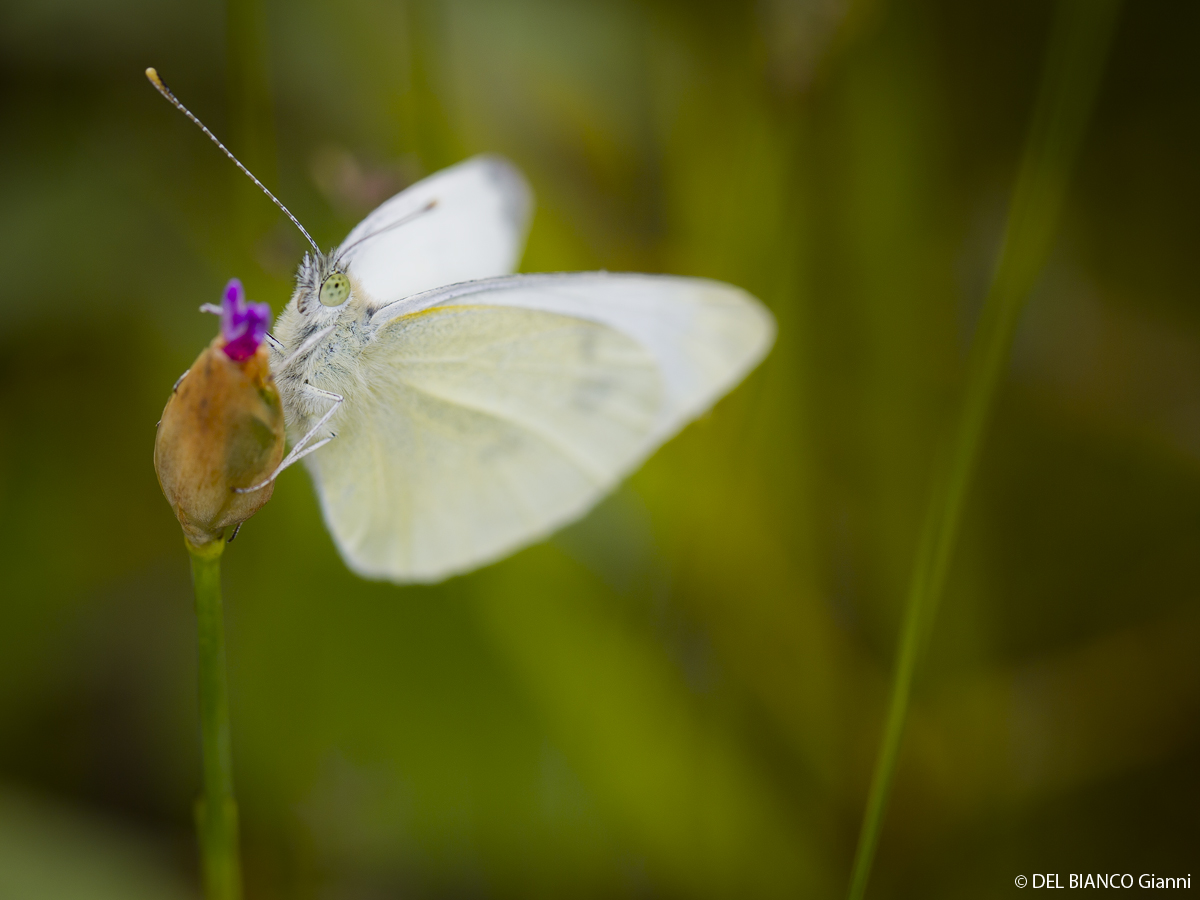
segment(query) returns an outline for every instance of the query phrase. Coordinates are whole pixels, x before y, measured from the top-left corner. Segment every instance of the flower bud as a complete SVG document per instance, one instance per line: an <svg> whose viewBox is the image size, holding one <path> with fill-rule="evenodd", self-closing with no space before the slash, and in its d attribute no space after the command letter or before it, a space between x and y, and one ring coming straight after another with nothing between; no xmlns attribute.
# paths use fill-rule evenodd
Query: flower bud
<svg viewBox="0 0 1200 900"><path fill-rule="evenodd" d="M169 398L159 424L155 443L154 462L160 485L191 544L204 545L222 537L224 530L245 521L270 499L274 483L244 494L237 491L263 483L272 475L284 456L285 430L281 401L270 373L268 351L262 343L269 311L264 304L246 304L240 283L235 280L227 287L221 308L222 332L200 355Z"/></svg>

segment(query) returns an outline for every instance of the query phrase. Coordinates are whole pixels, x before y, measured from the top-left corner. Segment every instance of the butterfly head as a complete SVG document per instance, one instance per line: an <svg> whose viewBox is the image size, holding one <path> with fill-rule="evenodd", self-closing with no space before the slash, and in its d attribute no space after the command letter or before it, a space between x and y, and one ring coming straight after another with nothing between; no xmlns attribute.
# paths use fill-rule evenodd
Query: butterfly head
<svg viewBox="0 0 1200 900"><path fill-rule="evenodd" d="M294 298L298 312L307 317L327 318L329 313L340 311L350 302L354 295L354 284L343 263L326 254L306 254L299 268Z"/></svg>

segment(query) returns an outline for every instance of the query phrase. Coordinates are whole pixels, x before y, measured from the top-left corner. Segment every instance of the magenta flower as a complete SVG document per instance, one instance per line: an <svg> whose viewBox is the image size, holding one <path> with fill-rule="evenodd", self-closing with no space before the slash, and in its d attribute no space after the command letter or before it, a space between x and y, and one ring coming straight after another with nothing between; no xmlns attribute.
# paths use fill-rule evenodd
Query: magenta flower
<svg viewBox="0 0 1200 900"><path fill-rule="evenodd" d="M220 311L222 336L225 342L224 351L232 360L240 362L253 356L264 339L270 319L270 307L265 303L247 303L243 286L239 279L234 278L229 281L223 294Z"/></svg>

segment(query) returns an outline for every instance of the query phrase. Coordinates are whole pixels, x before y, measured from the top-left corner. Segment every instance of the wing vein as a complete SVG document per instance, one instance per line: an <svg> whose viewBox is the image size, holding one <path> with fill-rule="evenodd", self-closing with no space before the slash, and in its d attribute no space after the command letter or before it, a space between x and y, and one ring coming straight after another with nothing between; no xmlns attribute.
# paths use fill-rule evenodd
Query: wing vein
<svg viewBox="0 0 1200 900"><path fill-rule="evenodd" d="M517 427L555 451L596 485L601 486L608 483L603 473L596 470L591 463L579 456L576 450L532 423L507 415L503 412L478 404L469 403L443 395L425 386L413 383L401 376L400 380L409 389L422 394L436 401L485 416L491 419Z"/></svg>

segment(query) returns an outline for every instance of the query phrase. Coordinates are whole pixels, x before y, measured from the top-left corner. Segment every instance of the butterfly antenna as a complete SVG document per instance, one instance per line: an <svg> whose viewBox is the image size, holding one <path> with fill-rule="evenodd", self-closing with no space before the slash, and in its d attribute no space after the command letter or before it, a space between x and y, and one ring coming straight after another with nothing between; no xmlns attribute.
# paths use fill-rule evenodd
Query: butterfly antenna
<svg viewBox="0 0 1200 900"><path fill-rule="evenodd" d="M350 250L368 240L386 232L410 222L424 214L433 210L437 205L437 199L432 199L420 208L390 224L367 234L340 250L335 260L335 264L341 260Z"/></svg>
<svg viewBox="0 0 1200 900"><path fill-rule="evenodd" d="M279 208L300 231L320 258L321 252L317 244L297 219L223 144L199 119L178 100L160 78L155 68L151 67L145 70L146 76L159 93L203 131L232 162Z"/></svg>

